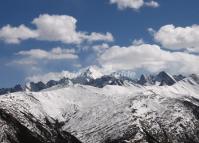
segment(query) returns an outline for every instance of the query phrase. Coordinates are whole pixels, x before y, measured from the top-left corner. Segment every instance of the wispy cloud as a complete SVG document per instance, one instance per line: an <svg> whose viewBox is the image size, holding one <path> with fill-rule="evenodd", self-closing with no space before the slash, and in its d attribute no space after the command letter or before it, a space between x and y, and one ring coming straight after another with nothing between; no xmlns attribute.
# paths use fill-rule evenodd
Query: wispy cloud
<svg viewBox="0 0 199 143"><path fill-rule="evenodd" d="M79 57L79 56L75 49L68 49L59 47L55 47L50 50L37 49L33 49L21 51L15 53L16 57L10 61L9 60L6 64L6 66L13 67L17 68L23 71L28 75L32 75L45 72L48 71L49 73L50 69L56 71L57 68L60 68L60 66L64 69L68 67L73 68L80 68L82 64L78 63Z"/></svg>
<svg viewBox="0 0 199 143"><path fill-rule="evenodd" d="M77 59L79 55L75 54L75 50L73 49L63 49L59 47L56 48L54 48L50 51L46 51L41 49L32 49L28 51L21 51L16 54L19 55L20 55L28 57L34 59L40 59L53 60L70 59Z"/></svg>
<svg viewBox="0 0 199 143"><path fill-rule="evenodd" d="M159 3L155 1L151 0L153 1L146 2L143 0L110 0L110 3L113 4L117 4L118 8L121 10L128 8L130 8L136 10L137 10L144 6L155 8L159 7Z"/></svg>

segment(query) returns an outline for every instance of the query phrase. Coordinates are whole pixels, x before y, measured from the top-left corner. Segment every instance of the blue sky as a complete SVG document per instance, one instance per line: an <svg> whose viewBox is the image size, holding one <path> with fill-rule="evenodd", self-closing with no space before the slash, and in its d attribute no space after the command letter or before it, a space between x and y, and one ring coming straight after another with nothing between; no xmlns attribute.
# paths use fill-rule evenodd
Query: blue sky
<svg viewBox="0 0 199 143"><path fill-rule="evenodd" d="M12 27L18 27L22 24L28 28L33 30L37 28L35 24L31 23L34 19L39 17L39 15L46 14L49 16L56 15L64 15L71 16L77 20L76 27L76 31L84 31L88 35L94 32L106 35L107 31L112 34L114 41L108 40L98 40L91 42L86 41L79 44L52 40L42 40L38 38L29 38L25 40L22 40L18 43L9 43L5 42L5 35L3 35L0 41L0 87L6 87L11 86L17 83L23 83L26 77L29 76L50 72L58 72L64 70L73 71L94 64L102 64L104 63L110 65L112 61L107 61L104 56L109 56L108 52L115 52L114 49L109 49L99 56L99 53L94 52L90 47L102 45L102 43L106 44L109 48L114 45L118 45L120 49L123 47L131 49L132 43L135 39L142 39L142 43L153 44L157 44L162 49L167 49L162 52L169 51L184 51L179 54L188 54L188 56L197 55L193 57L195 66L197 66L196 60L197 62L198 55L195 47L197 46L198 38L194 39L193 43L188 42L186 41L181 43L188 46L181 48L180 43L165 43L161 36L155 38L148 30L148 28L152 28L157 35L159 29L166 25L173 24L175 28L179 27L183 28L188 27L195 29L191 26L199 24L199 8L198 10L199 0L155 0L159 5L157 8L145 6L135 9L136 8L126 7L119 10L117 3L111 4L109 0L47 0L19 0L15 1L11 0L1 0L0 9L0 30L8 24ZM45 57L45 61L40 59L36 59L37 64L22 65L15 61L30 60L30 54L18 54L22 51L29 51L32 49L40 49L48 52L57 47L63 49L74 49L75 52L70 53L78 56L78 59L72 59L65 58L57 60ZM144 66L140 68L129 67L128 65L124 65L125 69L132 69L135 71L144 71L143 68L148 66ZM188 49L190 44L191 51L194 47L194 54ZM157 71L153 68L150 72ZM198 68L192 71L197 72ZM181 64L186 67L186 64L182 63ZM181 73L186 73L184 69ZM116 70L121 69L117 66ZM144 2L151 2L147 0Z"/></svg>

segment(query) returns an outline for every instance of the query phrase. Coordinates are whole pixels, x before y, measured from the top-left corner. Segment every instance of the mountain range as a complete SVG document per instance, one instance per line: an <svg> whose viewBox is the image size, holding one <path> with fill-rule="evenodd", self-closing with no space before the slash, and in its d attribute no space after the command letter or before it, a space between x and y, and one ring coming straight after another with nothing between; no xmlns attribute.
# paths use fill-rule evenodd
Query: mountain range
<svg viewBox="0 0 199 143"><path fill-rule="evenodd" d="M88 68L75 76L71 77L64 76L58 80L50 79L46 82L41 81L37 82L29 82L24 86L18 85L13 88L5 88L0 90L1 95L0 98L0 141L4 143L199 143L199 75L193 74L188 76L178 75L171 75L164 71L154 75L143 75L138 79L134 79L123 71L119 73L114 73L107 75L102 74L92 68Z"/></svg>
<svg viewBox="0 0 199 143"><path fill-rule="evenodd" d="M173 76L163 71L156 75L141 75L140 79L136 79L128 75L132 75L129 71L125 71L115 72L107 75L101 73L95 69L91 67L86 69L71 76L67 74L63 76L58 80L56 80L50 79L44 82L43 81L35 82L29 81L25 86L18 84L15 87L11 88L4 88L0 89L0 95L2 95L8 93L12 93L14 92L27 90L31 91L35 91L35 92L55 86L77 84L88 85L97 87L101 88L107 85L121 85L121 86L125 84L139 84L144 86L149 85L157 85L161 86L164 85L168 85L170 86L181 80L182 80L187 77L180 75L175 75Z"/></svg>

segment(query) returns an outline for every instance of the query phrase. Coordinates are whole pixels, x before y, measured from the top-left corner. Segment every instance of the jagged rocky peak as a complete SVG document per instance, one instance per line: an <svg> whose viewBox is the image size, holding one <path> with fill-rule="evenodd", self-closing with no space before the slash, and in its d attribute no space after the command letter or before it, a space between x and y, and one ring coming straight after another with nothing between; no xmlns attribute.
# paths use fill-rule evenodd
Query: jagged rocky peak
<svg viewBox="0 0 199 143"><path fill-rule="evenodd" d="M53 80L49 80L51 81L48 81L46 85L49 87L50 87L54 86L58 84L58 81Z"/></svg>
<svg viewBox="0 0 199 143"><path fill-rule="evenodd" d="M185 77L181 75L176 76L175 75L176 79L171 75L168 73L164 71L162 71L156 75L149 75L147 76L143 74L141 76L137 83L141 85L156 85L154 84L162 86L164 85L168 85L170 86L176 83L176 82L181 80L185 78ZM179 80L176 80L177 79Z"/></svg>
<svg viewBox="0 0 199 143"><path fill-rule="evenodd" d="M78 74L76 78L71 79L72 83L77 84L83 84L87 85L94 80L96 80L96 79L101 77L104 75L100 72L101 71L96 68L97 67L92 67L91 65L91 67L81 70Z"/></svg>
<svg viewBox="0 0 199 143"><path fill-rule="evenodd" d="M120 86L124 85L124 80L116 78L116 77L110 75L107 75L103 76L100 78L98 78L94 80L93 80L87 84L95 87L97 87L102 88L107 85L120 85Z"/></svg>
<svg viewBox="0 0 199 143"><path fill-rule="evenodd" d="M102 77L103 75L100 71L100 70L95 67L91 67L93 66L90 67L81 72L80 76L83 77L85 77L95 79Z"/></svg>
<svg viewBox="0 0 199 143"><path fill-rule="evenodd" d="M131 71L124 71L116 72L109 74L105 75L105 74L101 72L101 70L95 67L88 67L90 68L83 69L77 73L76 72L76 76L71 77L65 77L61 78L58 80L52 80L52 79L46 82L38 81L40 82L30 82L26 84L25 89L28 91L36 91L34 92L40 91L44 89L50 88L54 86L69 86L74 84L91 85L89 86L99 87L101 88L107 85L123 85L138 84L144 86L157 85L161 86L166 85L170 86L180 81L185 79L186 77L182 75L175 75L173 76L168 73L164 71L161 72L156 75L146 75L142 74L139 80L131 78L133 77L133 72ZM198 83L199 81L197 77L199 77L198 76L193 74L189 77L193 80L187 82L191 82ZM7 90L0 90L4 94L8 92ZM14 88L20 89L20 87L18 86ZM19 91L21 90L17 90L15 91Z"/></svg>
<svg viewBox="0 0 199 143"><path fill-rule="evenodd" d="M19 84L15 85L14 87L8 88L1 88L0 91L0 95L3 95L4 94L16 92L23 91L23 89L21 85Z"/></svg>
<svg viewBox="0 0 199 143"><path fill-rule="evenodd" d="M58 81L58 84L67 85L71 84L70 83L70 79L69 78L65 78L65 77L61 79Z"/></svg>
<svg viewBox="0 0 199 143"><path fill-rule="evenodd" d="M147 83L147 77L143 74L142 74L138 82L139 84L144 85Z"/></svg>
<svg viewBox="0 0 199 143"><path fill-rule="evenodd" d="M170 86L176 83L176 81L173 76L168 73L164 71L162 71L156 76L155 80L156 82L160 82L161 87L163 85L169 85Z"/></svg>
<svg viewBox="0 0 199 143"><path fill-rule="evenodd" d="M184 75L180 74L178 75L174 75L173 77L176 81L180 81L186 78Z"/></svg>
<svg viewBox="0 0 199 143"><path fill-rule="evenodd" d="M40 81L40 82L35 83L33 82L27 83L25 87L27 89L25 90L34 91L36 92L44 89L47 87L46 84Z"/></svg>
<svg viewBox="0 0 199 143"><path fill-rule="evenodd" d="M46 83L40 82L42 81L35 83L33 82L27 83L25 88L27 89L25 90L32 91L36 91L34 92L40 91L44 89L52 87L58 85L69 85L71 84L71 80L69 78L65 78L65 77L59 80L60 81L51 80Z"/></svg>
<svg viewBox="0 0 199 143"><path fill-rule="evenodd" d="M143 85L153 85L154 83L154 76L152 75L148 75L148 76L143 74L139 77L141 78L137 81L138 84Z"/></svg>

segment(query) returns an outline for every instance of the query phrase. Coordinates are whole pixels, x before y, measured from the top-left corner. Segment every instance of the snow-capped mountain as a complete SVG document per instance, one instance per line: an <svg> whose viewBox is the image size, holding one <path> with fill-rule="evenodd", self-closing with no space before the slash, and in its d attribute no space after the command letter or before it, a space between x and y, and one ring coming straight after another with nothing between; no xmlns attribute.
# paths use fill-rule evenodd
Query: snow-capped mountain
<svg viewBox="0 0 199 143"><path fill-rule="evenodd" d="M75 78L85 76L96 79L97 78L101 77L102 75L103 77L103 73L102 72L98 67L94 66L90 66L86 68L84 68L76 72L63 71L61 72L51 72L46 74L31 76L32 77L28 77L25 79L29 82L33 82L36 83L41 81L42 82L46 84L48 81L52 80L57 81L64 78L72 79Z"/></svg>
<svg viewBox="0 0 199 143"><path fill-rule="evenodd" d="M97 70L96 67L92 67L92 66L81 70L80 71L75 73L63 72L59 74L56 74L56 76L53 76L53 79L48 79L52 76L47 76L49 75L48 73L44 80L43 78L39 77L39 79L43 79L42 80L38 82L33 82L38 80L34 80L27 83L25 87L27 90L34 91L38 91L57 85L63 85L80 84L88 84L94 80L95 80L102 77L104 75L99 71L101 70ZM63 73L67 73L68 74L63 74Z"/></svg>
<svg viewBox="0 0 199 143"><path fill-rule="evenodd" d="M107 85L120 85L120 86L128 84L139 84L144 86L149 85L160 85L158 86L168 85L170 86L181 80L185 78L185 77L181 75L173 76L163 71L156 75L141 75L140 79L138 80L133 78L131 75L135 74L130 72L131 71L116 72L109 74L110 75L103 74L99 71L91 67L83 70L76 75L74 78L64 77L59 80L50 80L45 83L41 81L34 83L36 82L31 82L27 83L25 88L30 91L38 91L55 86L66 86L74 84L77 84L88 85L102 88L103 87Z"/></svg>
<svg viewBox="0 0 199 143"><path fill-rule="evenodd" d="M162 86L164 85L168 85L170 86L174 84L178 81L183 80L185 77L181 75L173 76L168 73L164 71L160 72L159 74L155 75L151 75L147 76L145 75L141 75L140 79L139 79L138 83L142 85L154 85L154 84Z"/></svg>
<svg viewBox="0 0 199 143"><path fill-rule="evenodd" d="M0 91L0 95L2 95L8 93L16 92L23 91L23 89L21 85L19 84L16 85L12 88L1 88Z"/></svg>
<svg viewBox="0 0 199 143"><path fill-rule="evenodd" d="M88 70L85 74L80 74L81 76L70 79L64 78L58 81L50 80L46 83L41 82L36 86L37 92L33 92L30 90L12 93L10 93L0 96L0 141L6 143L58 143L68 142L69 143L76 143L80 142L85 143L163 143L199 143L199 137L199 75L194 74L185 78L184 76L172 76L164 71L154 76L150 75L148 76L142 75L138 81L118 78L110 75L105 75L97 77L92 75L92 71ZM79 77L85 78L85 83L77 81ZM37 87L44 88L41 90Z"/></svg>

